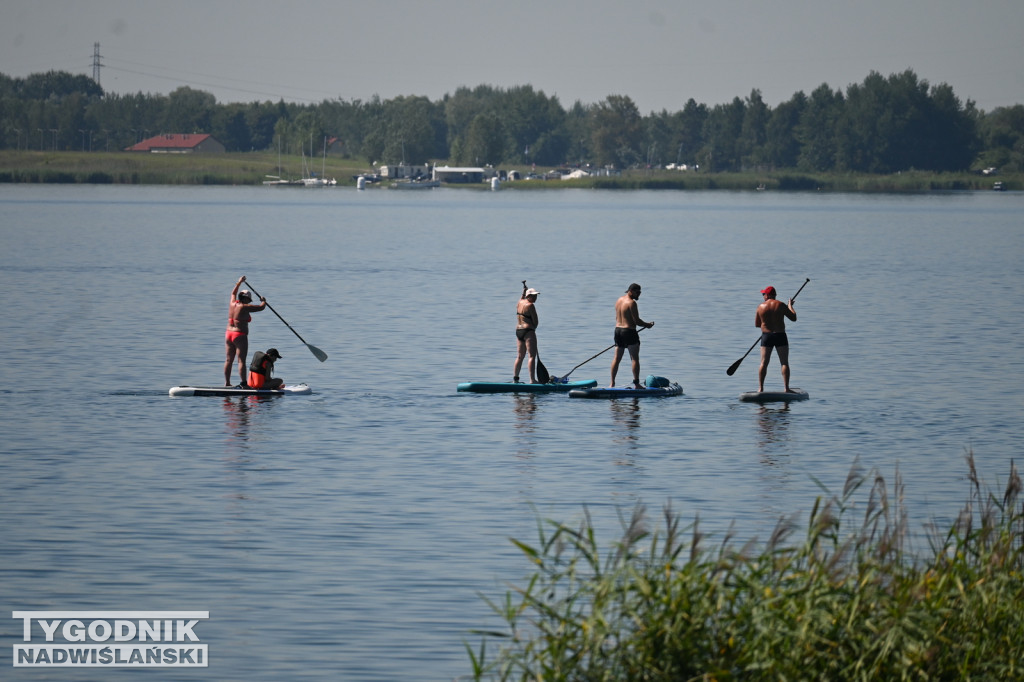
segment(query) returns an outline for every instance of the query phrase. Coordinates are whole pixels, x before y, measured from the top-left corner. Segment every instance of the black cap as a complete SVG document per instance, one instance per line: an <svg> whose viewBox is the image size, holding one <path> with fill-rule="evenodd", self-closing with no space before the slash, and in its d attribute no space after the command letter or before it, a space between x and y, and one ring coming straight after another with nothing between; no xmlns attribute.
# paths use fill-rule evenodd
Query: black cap
<svg viewBox="0 0 1024 682"><path fill-rule="evenodd" d="M265 354L276 359L282 359L282 357L276 348L270 348Z"/></svg>

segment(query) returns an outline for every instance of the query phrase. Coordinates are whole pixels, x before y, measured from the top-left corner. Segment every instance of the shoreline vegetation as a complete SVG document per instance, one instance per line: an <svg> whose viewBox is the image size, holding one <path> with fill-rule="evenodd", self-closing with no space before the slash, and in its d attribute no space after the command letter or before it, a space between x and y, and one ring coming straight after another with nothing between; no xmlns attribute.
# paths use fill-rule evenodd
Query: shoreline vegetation
<svg viewBox="0 0 1024 682"><path fill-rule="evenodd" d="M0 184L122 184L145 185L259 185L278 174L278 155L271 152L208 154L159 154L116 152L27 151L0 151ZM695 190L750 190L858 192L906 192L991 190L998 180L1006 190L1024 190L1024 174L988 176L968 172L950 173L911 171L882 175L855 173L811 173L794 169L782 170L714 173L642 168L622 170L618 175L565 180L520 180L502 183L502 188L531 189L569 188ZM338 186L356 186L355 175L374 172L371 165L362 160L328 157L320 166L325 177L337 179ZM302 167L300 157L286 158L281 174L283 178L299 178L300 174L288 170ZM451 185L459 187L487 189L488 182L470 185ZM389 186L389 180L367 185L368 189ZM510 163L506 170L528 170Z"/></svg>
<svg viewBox="0 0 1024 682"><path fill-rule="evenodd" d="M730 532L717 547L707 548L697 522L683 529L679 517L666 507L661 529L651 531L642 505L621 521L624 535L605 552L599 547L589 515L577 526L538 519L538 541L532 545L512 539L531 565L532 574L497 601L484 598L507 628L470 633L482 638L478 647L465 643L472 671L459 680L654 680L1002 680L1024 678L1024 545L1024 508L1021 504L1022 483L1013 462L1003 495L982 489L971 452L967 452L969 494L957 518L948 530L933 521L924 528L930 552L912 552L899 470L891 487L876 470L864 471L855 461L840 496L826 493L816 500L801 538L794 517L781 519L768 540L736 546ZM867 502L855 505L854 495L866 486Z"/></svg>

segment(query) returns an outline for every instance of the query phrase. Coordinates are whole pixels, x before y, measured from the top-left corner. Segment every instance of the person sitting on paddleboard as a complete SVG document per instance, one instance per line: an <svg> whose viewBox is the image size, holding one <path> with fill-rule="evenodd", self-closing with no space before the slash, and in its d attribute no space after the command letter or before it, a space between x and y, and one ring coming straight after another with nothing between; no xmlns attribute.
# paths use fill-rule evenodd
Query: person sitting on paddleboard
<svg viewBox="0 0 1024 682"><path fill-rule="evenodd" d="M640 341L637 326L649 328L655 324L646 322L639 318L637 300L643 291L638 283L632 283L621 297L615 303L616 325L614 333L615 351L611 367L611 380L610 387L614 387L619 364L625 350L628 349L631 360L633 380L633 388L640 389L645 387L640 383L639 375L640 371L639 353Z"/></svg>
<svg viewBox="0 0 1024 682"><path fill-rule="evenodd" d="M272 377L275 361L282 358L277 349L271 348L264 353L259 351L254 354L254 358L249 368L248 382L249 388L267 390L277 390L283 387L284 383L283 379Z"/></svg>
<svg viewBox="0 0 1024 682"><path fill-rule="evenodd" d="M225 336L226 350L226 360L224 368L225 386L231 386L230 376L232 365L237 355L240 381L239 387L247 387L246 379L248 340L247 336L249 323L251 319L250 313L264 310L267 306L266 299L261 297L261 304L257 305L252 304L252 294L247 290L238 290L246 278L242 275L236 283L232 291L229 306L229 318Z"/></svg>
<svg viewBox="0 0 1024 682"><path fill-rule="evenodd" d="M771 285L760 291L764 300L757 308L754 324L762 330L761 347L761 357L758 375L760 392L764 392L764 383L773 347L780 360L785 392L792 392L789 387L790 377L788 339L785 329L785 319L788 318L795 322L798 318L791 298L788 302L788 307L776 299L776 289Z"/></svg>
<svg viewBox="0 0 1024 682"><path fill-rule="evenodd" d="M530 383L538 383L536 371L538 348L536 329L539 324L539 319L535 303L540 292L532 288L526 289L525 288L517 305L517 325L516 329L517 347L517 356L514 365L514 383L520 383L519 374L524 358L529 355L528 366L530 374Z"/></svg>

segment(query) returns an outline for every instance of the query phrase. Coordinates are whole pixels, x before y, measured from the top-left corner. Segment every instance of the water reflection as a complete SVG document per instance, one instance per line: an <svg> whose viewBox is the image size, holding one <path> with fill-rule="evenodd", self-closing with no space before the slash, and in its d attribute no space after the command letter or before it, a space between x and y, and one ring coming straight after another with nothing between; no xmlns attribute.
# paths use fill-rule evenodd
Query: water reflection
<svg viewBox="0 0 1024 682"><path fill-rule="evenodd" d="M248 395L246 396L228 396L223 398L222 406L225 416L225 430L228 437L225 445L230 449L248 449L250 437L250 428L252 420L261 404L265 403L269 405L273 404L279 396L268 396Z"/></svg>
<svg viewBox="0 0 1024 682"><path fill-rule="evenodd" d="M612 440L615 445L626 446L628 452L639 448L639 428L641 424L640 413L640 398L631 399L613 400L609 401L611 415L615 427ZM616 463L632 464L632 461L626 460Z"/></svg>
<svg viewBox="0 0 1024 682"><path fill-rule="evenodd" d="M517 439L517 447L516 456L520 458L532 458L535 454L537 444L535 420L538 406L537 401L537 396L533 394L515 394L514 399L514 424L516 432L522 437Z"/></svg>
<svg viewBox="0 0 1024 682"><path fill-rule="evenodd" d="M781 450L788 453L788 448L779 448L790 441L789 429L791 416L789 403L783 403L780 407L759 406L757 414L757 435L756 442L761 455L761 461L767 464L777 464L774 451Z"/></svg>

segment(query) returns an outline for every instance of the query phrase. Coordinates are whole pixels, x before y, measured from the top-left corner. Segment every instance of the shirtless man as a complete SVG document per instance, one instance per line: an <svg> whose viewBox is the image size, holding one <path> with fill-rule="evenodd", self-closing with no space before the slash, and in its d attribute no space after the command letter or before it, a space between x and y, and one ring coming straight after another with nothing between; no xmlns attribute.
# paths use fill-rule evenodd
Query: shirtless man
<svg viewBox="0 0 1024 682"><path fill-rule="evenodd" d="M633 380L633 388L643 388L639 378L640 369L639 356L640 343L637 326L648 328L653 326L654 322L646 322L639 318L637 300L641 294L641 286L633 282L615 304L616 324L614 335L615 351L611 368L611 381L610 386L614 387L619 364L626 349L628 349L631 360Z"/></svg>
<svg viewBox="0 0 1024 682"><path fill-rule="evenodd" d="M517 346L517 356L514 366L514 382L519 383L519 373L525 356L529 356L528 365L530 376L530 383L538 383L536 375L536 368L538 352L536 329L539 324L539 319L535 304L539 293L536 289L524 289L517 306L517 324L516 328Z"/></svg>
<svg viewBox="0 0 1024 682"><path fill-rule="evenodd" d="M788 359L788 339L785 330L785 319L788 318L795 322L798 318L791 298L788 302L788 306L784 306L780 301L776 300L776 290L772 285L761 291L764 300L757 309L754 324L762 330L761 347L761 359L759 369L759 392L763 392L767 369L770 360L772 348L775 349L781 363L785 392L792 392L789 386L790 370Z"/></svg>
<svg viewBox="0 0 1024 682"><path fill-rule="evenodd" d="M232 291L229 306L229 318L225 336L226 350L226 359L224 370L225 386L231 386L230 377L232 365L237 355L240 381L238 386L247 387L247 367L246 363L248 346L248 325L251 320L250 312L263 311L267 307L266 299L261 297L261 304L255 305L251 304L252 296L248 290L238 290L246 278L242 275L236 283Z"/></svg>

